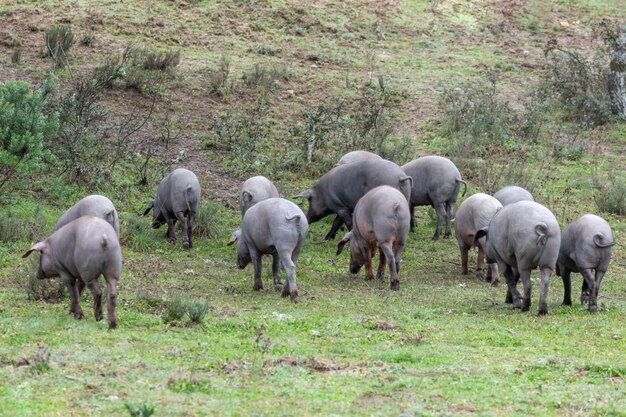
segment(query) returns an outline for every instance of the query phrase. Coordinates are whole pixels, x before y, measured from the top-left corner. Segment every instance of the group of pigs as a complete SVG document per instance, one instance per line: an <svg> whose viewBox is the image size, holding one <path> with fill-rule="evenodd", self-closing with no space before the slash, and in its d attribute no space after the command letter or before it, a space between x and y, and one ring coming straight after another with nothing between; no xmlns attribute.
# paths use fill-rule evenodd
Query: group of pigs
<svg viewBox="0 0 626 417"><path fill-rule="evenodd" d="M504 274L507 286L506 302L528 312L531 302L531 270L539 267L541 273L539 314L547 314L548 282L554 268L564 281L564 305L571 305L571 272L580 272L584 278L580 302L588 302L590 312L596 311L599 286L609 265L614 240L608 223L598 216L586 214L569 225L562 234L556 219L549 209L535 202L530 192L516 186L505 187L493 196L481 193L470 196L459 206L454 220L452 212L463 181L458 170L450 160L437 156L421 157L401 167L370 152L356 151L347 154L311 188L295 197L308 199L309 207L306 216L296 204L280 197L277 189L268 178L257 176L245 181L240 191L241 224L227 244L237 243L237 266L243 270L250 262L254 267L254 290L262 289L262 256L268 254L273 256L272 271L275 290L297 302L296 267L310 224L332 214L337 215L325 239L332 240L343 225L349 230L338 243L337 256L348 243L350 250L350 271L355 274L365 265L367 279L373 279L372 258L378 249L381 255L376 277L382 280L388 264L391 290L398 290L400 262L409 231L415 228L415 206L431 205L437 214L437 225L433 239L437 240L445 227L444 237L451 236L451 223L455 223L455 234L461 254L461 273L468 274L468 251L474 247L478 249L476 274L482 277L485 258L490 268L485 277L495 286L498 282L498 269ZM77 319L84 316L78 300L86 285L93 294L95 320L102 320L101 291L97 283L100 274L106 279L109 328L117 327L115 311L116 289L122 266L119 238L119 220L113 204L105 196L91 195L78 202L60 218L52 235L27 251L25 257L35 250L41 253L38 278L61 277L69 289L71 300L70 310ZM153 212L152 227L157 228L166 223L168 241L175 241L174 223L181 222L183 248L192 248L192 234L200 200L200 186L195 174L185 169L176 169L159 183L156 196L143 215ZM524 296L517 291L517 282L522 279ZM286 283L281 280L281 264L286 273Z"/></svg>

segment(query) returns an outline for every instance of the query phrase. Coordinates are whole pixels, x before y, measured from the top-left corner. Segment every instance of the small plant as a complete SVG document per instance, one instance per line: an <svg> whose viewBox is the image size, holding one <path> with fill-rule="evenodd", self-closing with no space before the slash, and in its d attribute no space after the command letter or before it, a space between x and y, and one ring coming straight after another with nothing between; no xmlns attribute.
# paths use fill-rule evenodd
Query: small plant
<svg viewBox="0 0 626 417"><path fill-rule="evenodd" d="M25 293L29 301L42 301L54 304L58 303L63 299L65 292L65 286L62 280L57 278L53 279L41 279L37 278L38 262L38 258L33 258L25 270L17 269L15 273L17 287L22 289Z"/></svg>
<svg viewBox="0 0 626 417"><path fill-rule="evenodd" d="M219 223L219 210L220 208L218 204L214 202L211 202L200 205L196 220L196 224L193 233L200 237L207 238L215 238L220 234Z"/></svg>
<svg viewBox="0 0 626 417"><path fill-rule="evenodd" d="M207 301L202 301L193 300L185 302L185 308L188 315L191 323L196 324L202 323L209 311L209 307Z"/></svg>
<svg viewBox="0 0 626 417"><path fill-rule="evenodd" d="M12 52L11 55L11 62L15 64L19 64L21 62L22 52L20 47L15 47Z"/></svg>
<svg viewBox="0 0 626 417"><path fill-rule="evenodd" d="M246 87L259 90L265 92L272 92L277 90L281 81L286 81L289 79L291 70L287 65L280 65L269 67L256 63L252 68L252 69L243 75L243 80Z"/></svg>
<svg viewBox="0 0 626 417"><path fill-rule="evenodd" d="M30 362L30 372L37 374L41 374L47 372L51 369L49 362L50 358L50 354L48 350L45 346L41 345L37 345L37 349L34 356Z"/></svg>
<svg viewBox="0 0 626 417"><path fill-rule="evenodd" d="M608 177L606 181L601 180L597 175L592 176L594 184L597 189L595 199L596 206L599 211L609 213L620 215L626 214L626 178L617 175L616 170L613 168L609 170Z"/></svg>
<svg viewBox="0 0 626 417"><path fill-rule="evenodd" d="M142 65L144 69L149 70L156 70L163 71L171 69L177 66L180 62L180 49L175 51L145 51L143 54L143 60Z"/></svg>
<svg viewBox="0 0 626 417"><path fill-rule="evenodd" d="M155 411L155 406L150 406L145 403L141 405L136 405L129 403L124 403L125 407L129 413L131 417L149 417L153 415Z"/></svg>
<svg viewBox="0 0 626 417"><path fill-rule="evenodd" d="M207 381L202 381L198 379L192 375L188 377L184 378L170 378L167 384L168 388L173 392L178 393L203 393L207 394L210 393L210 383Z"/></svg>
<svg viewBox="0 0 626 417"><path fill-rule="evenodd" d="M186 305L184 301L180 295L176 295L173 299L165 303L165 308L163 318L164 323L168 323L182 320L187 311Z"/></svg>
<svg viewBox="0 0 626 417"><path fill-rule="evenodd" d="M219 62L216 70L209 72L208 79L208 87L209 93L224 98L232 93L234 85L230 78L230 58L223 54Z"/></svg>
<svg viewBox="0 0 626 417"><path fill-rule="evenodd" d="M47 55L53 59L54 67L59 68L64 67L67 63L70 49L74 43L74 33L70 26L64 25L55 25L45 30L44 34L44 38Z"/></svg>
<svg viewBox="0 0 626 417"><path fill-rule="evenodd" d="M92 48L94 47L96 38L94 34L86 34L81 38L80 43L81 45L87 47Z"/></svg>

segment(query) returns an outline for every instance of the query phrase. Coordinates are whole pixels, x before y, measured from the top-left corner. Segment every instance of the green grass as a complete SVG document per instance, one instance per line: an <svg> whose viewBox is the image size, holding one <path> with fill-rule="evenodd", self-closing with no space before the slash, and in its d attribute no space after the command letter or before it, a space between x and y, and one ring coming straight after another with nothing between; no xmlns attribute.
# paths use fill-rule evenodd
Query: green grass
<svg viewBox="0 0 626 417"><path fill-rule="evenodd" d="M336 242L323 241L331 219L312 225L296 271L301 302L294 304L273 291L269 259L264 259L264 291L253 292L252 268L237 270L235 248L225 246L241 215L221 203L237 191L223 188L240 180L214 184L203 174L203 206L193 250L183 252L180 240L173 246L164 241L165 228L152 230L150 219L139 216L154 194L161 164L150 165L150 186L137 187L136 167L122 164L94 189L68 184L52 170L33 178L20 178L0 194L0 225L11 234L0 238L0 416L109 416L154 411L155 416L247 415L261 416L368 415L383 416L478 415L625 416L626 332L622 323L626 312L626 229L624 217L596 212L592 176L605 177L611 167L624 168L625 125L616 123L580 134L594 146L577 161L551 159L548 141L532 148L535 159L527 161L536 199L554 212L562 227L586 212L599 213L610 222L617 244L600 293L598 314L590 315L584 306L560 307L563 288L559 277L551 278L548 317L537 317L538 274L534 272L533 305L529 314L504 307L505 287L493 288L472 276L460 276L460 257L454 239L430 241L435 224L425 207L404 253L399 292L390 292L388 281L367 281L348 272L348 255L335 256ZM36 56L43 43L41 33L30 34L26 25L32 22L42 30L57 20L71 20L77 38L94 31L95 48L73 47L70 63L76 69L88 68L130 44L163 50L182 50L176 78L163 91L164 105L157 106L158 117L169 111L180 120L188 156L202 172L212 169L205 160L224 165L224 154L206 154L197 147L213 111L241 111L258 96L242 87L241 77L256 65L289 65L290 77L269 96L271 139L261 144L263 156L285 158L297 145L285 139L285 133L302 111L344 94L350 101L363 81L381 74L400 91L396 134L413 138L417 155L442 152L446 144L433 120L441 113L438 93L444 87L495 70L515 105L524 101L525 89L539 78L546 38L565 32L569 41L588 45L587 33L598 17L626 17L618 1L563 0L549 5L533 0L507 14L488 1L402 1L388 5L381 15L379 3L258 2L109 2L105 8L96 0L56 1L29 3L13 0L3 7L13 14L10 34L23 36L23 63L0 77L44 78L50 62ZM81 300L86 319L76 322L68 312L68 298L57 304L30 301L18 282L32 265L19 257L33 242L47 237L59 215L74 201L90 193L104 193L116 204L121 220L124 269L119 285L118 330L108 332L106 321L95 323L88 290ZM231 60L231 77L239 90L222 99L206 95L207 77L224 55ZM254 168L275 181L283 196L293 196L316 181L306 176L309 171L281 172L268 165ZM135 107L140 99L116 89L104 99L109 107ZM509 161L504 156L488 174L497 180ZM198 323L189 318L186 303L195 303ZM574 274L574 299L578 298L582 277ZM467 196L483 190L470 180ZM575 27L561 27L559 21L566 20Z"/></svg>

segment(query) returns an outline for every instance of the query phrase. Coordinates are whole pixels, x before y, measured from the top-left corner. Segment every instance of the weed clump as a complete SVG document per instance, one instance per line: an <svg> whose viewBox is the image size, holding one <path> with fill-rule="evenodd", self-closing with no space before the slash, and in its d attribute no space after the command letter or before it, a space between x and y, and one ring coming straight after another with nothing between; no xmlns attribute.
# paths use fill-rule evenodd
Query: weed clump
<svg viewBox="0 0 626 417"><path fill-rule="evenodd" d="M185 302L181 296L177 294L172 300L165 303L165 307L164 311L163 320L165 323L169 323L178 321L182 320L185 315L187 311L186 307Z"/></svg>
<svg viewBox="0 0 626 417"><path fill-rule="evenodd" d="M155 411L155 407L148 405L145 402L141 405L136 405L129 403L124 403L125 407L129 413L131 417L149 417L153 415Z"/></svg>
<svg viewBox="0 0 626 417"><path fill-rule="evenodd" d="M597 208L602 212L620 215L626 214L626 178L620 176L616 173L615 169L611 169L608 174L608 177L606 181L601 180L597 175L593 175L593 182L597 190L594 200Z"/></svg>
<svg viewBox="0 0 626 417"><path fill-rule="evenodd" d="M223 98L228 97L232 92L234 88L234 84L230 77L231 70L230 63L230 58L223 54L218 64L217 69L209 72L208 79L208 90L210 94Z"/></svg>
<svg viewBox="0 0 626 417"><path fill-rule="evenodd" d="M220 213L219 212L220 208L218 204L213 202L211 202L200 205L196 220L196 224L193 233L202 238L213 238L219 236L220 233L219 226Z"/></svg>
<svg viewBox="0 0 626 417"><path fill-rule="evenodd" d="M54 25L44 31L44 39L46 50L46 56L52 57L55 68L63 68L67 63L70 49L74 43L74 33L70 26L64 25Z"/></svg>
<svg viewBox="0 0 626 417"><path fill-rule="evenodd" d="M209 307L206 301L191 300L186 302L185 307L191 323L196 324L202 323L209 311Z"/></svg>

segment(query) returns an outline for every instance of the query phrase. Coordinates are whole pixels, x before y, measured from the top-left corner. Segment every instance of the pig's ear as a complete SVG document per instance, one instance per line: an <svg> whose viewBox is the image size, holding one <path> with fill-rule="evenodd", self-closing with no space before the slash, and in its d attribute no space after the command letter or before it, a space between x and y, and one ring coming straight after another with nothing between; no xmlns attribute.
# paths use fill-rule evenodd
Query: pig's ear
<svg viewBox="0 0 626 417"><path fill-rule="evenodd" d="M297 198L305 198L307 199L313 196L313 190L311 189L309 189L293 197L294 199Z"/></svg>
<svg viewBox="0 0 626 417"><path fill-rule="evenodd" d="M226 244L229 246L236 242L240 237L241 235L241 230L239 229L237 229L232 235L228 243Z"/></svg>
<svg viewBox="0 0 626 417"><path fill-rule="evenodd" d="M474 237L473 244L474 247L478 246L478 242L482 237L486 237L488 234L488 228L484 228L477 231Z"/></svg>
<svg viewBox="0 0 626 417"><path fill-rule="evenodd" d="M145 211L144 210L143 216L146 216L154 206L154 200L152 200Z"/></svg>
<svg viewBox="0 0 626 417"><path fill-rule="evenodd" d="M250 201L253 199L253 196L249 191L245 190L243 192L242 190L242 195L243 201L249 202Z"/></svg>
<svg viewBox="0 0 626 417"><path fill-rule="evenodd" d="M349 242L352 236L352 232L351 231L347 233L346 233L339 243L338 243L336 255L339 255L342 251L345 245L345 244Z"/></svg>
<svg viewBox="0 0 626 417"><path fill-rule="evenodd" d="M33 251L37 251L41 252L44 248L45 247L45 243L43 242L39 242L36 244L27 251L22 255L22 258L25 258L29 256Z"/></svg>

